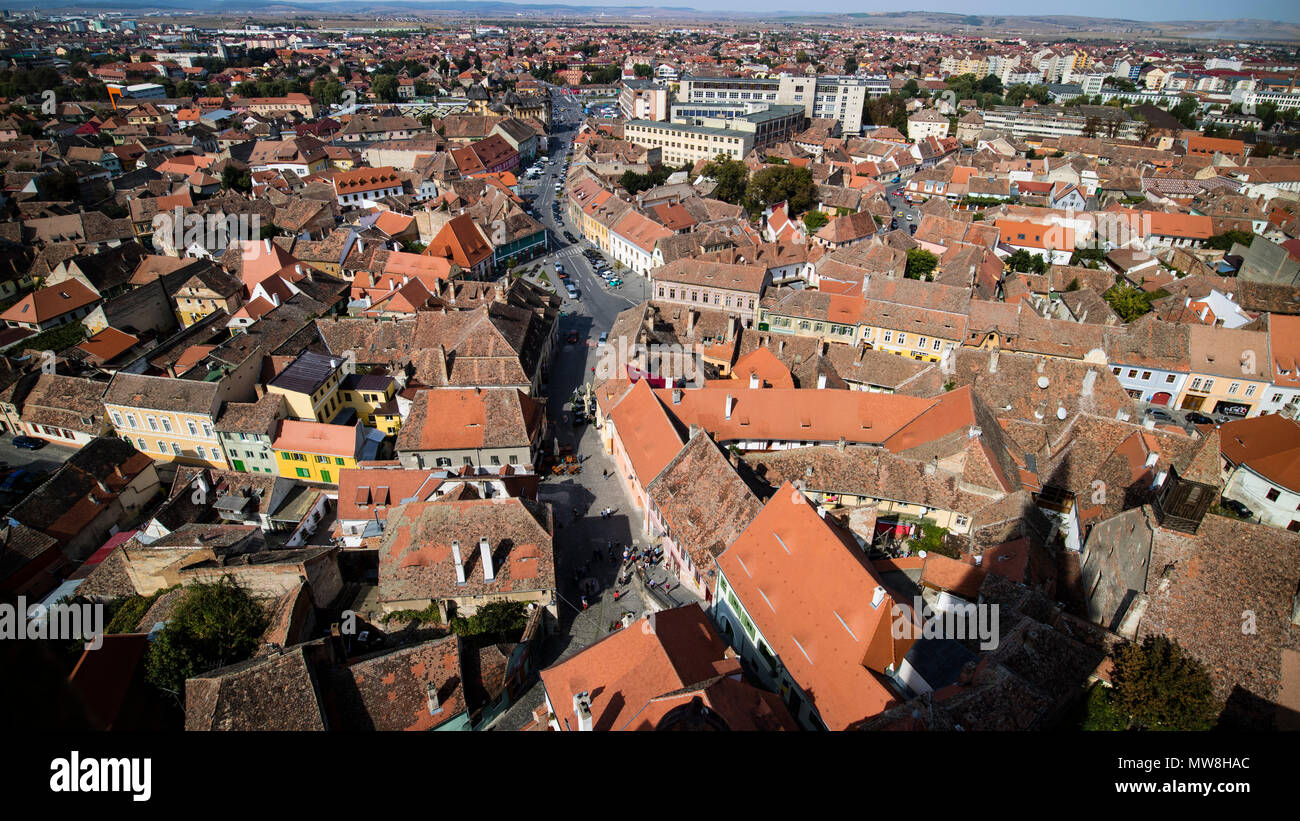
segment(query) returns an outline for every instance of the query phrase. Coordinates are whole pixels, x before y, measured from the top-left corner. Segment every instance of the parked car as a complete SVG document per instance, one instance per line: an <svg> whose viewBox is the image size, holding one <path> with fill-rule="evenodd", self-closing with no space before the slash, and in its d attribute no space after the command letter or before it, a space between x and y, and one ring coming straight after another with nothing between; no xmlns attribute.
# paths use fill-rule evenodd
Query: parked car
<svg viewBox="0 0 1300 821"><path fill-rule="evenodd" d="M1169 422L1174 421L1172 415L1165 411L1155 408L1149 408L1146 413L1151 418L1157 420Z"/></svg>
<svg viewBox="0 0 1300 821"><path fill-rule="evenodd" d="M564 274L564 268L562 263L557 262L554 266L557 274Z"/></svg>
<svg viewBox="0 0 1300 821"><path fill-rule="evenodd" d="M22 435L18 435L13 438L12 443L15 447L22 449L37 450L48 444L45 440L33 437Z"/></svg>
<svg viewBox="0 0 1300 821"><path fill-rule="evenodd" d="M606 343L608 338L608 332L606 331L601 333L598 340L598 344L602 345Z"/></svg>
<svg viewBox="0 0 1300 821"><path fill-rule="evenodd" d="M917 229L917 225L914 223L908 226L909 232L910 235L914 235Z"/></svg>
<svg viewBox="0 0 1300 821"><path fill-rule="evenodd" d="M0 493L23 493L35 486L40 481L40 475L30 470L21 469L12 473L0 483Z"/></svg>
<svg viewBox="0 0 1300 821"><path fill-rule="evenodd" d="M576 344L579 340L579 334L577 330L571 330L568 334L565 341L569 344Z"/></svg>
<svg viewBox="0 0 1300 821"><path fill-rule="evenodd" d="M1253 518L1254 514L1251 509L1239 501L1233 499L1223 498L1221 501L1221 506L1244 518Z"/></svg>
<svg viewBox="0 0 1300 821"><path fill-rule="evenodd" d="M1198 425L1214 425L1214 419L1202 413L1194 411L1191 411L1185 414L1185 417L1188 422Z"/></svg>
<svg viewBox="0 0 1300 821"><path fill-rule="evenodd" d="M566 231L562 234L569 243L576 243L576 240L570 231Z"/></svg>

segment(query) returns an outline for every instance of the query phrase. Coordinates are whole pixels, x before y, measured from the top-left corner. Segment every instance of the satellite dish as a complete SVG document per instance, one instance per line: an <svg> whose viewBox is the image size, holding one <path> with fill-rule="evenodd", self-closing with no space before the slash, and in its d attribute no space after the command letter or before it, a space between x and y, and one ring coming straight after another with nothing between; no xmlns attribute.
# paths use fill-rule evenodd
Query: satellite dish
<svg viewBox="0 0 1300 821"><path fill-rule="evenodd" d="M1040 376L1037 381L1037 384L1040 389L1046 389L1050 383L1048 378L1044 376Z"/></svg>
<svg viewBox="0 0 1300 821"><path fill-rule="evenodd" d="M1062 406L1058 407L1057 415L1058 419L1062 420L1066 419L1068 414L1066 409Z"/></svg>

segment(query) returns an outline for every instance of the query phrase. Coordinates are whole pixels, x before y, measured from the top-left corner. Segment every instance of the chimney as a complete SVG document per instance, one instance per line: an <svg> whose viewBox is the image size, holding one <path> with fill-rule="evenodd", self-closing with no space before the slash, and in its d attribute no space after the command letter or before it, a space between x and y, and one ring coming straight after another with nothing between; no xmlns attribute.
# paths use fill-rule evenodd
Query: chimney
<svg viewBox="0 0 1300 821"><path fill-rule="evenodd" d="M442 712L437 690L437 684L434 682L428 682L426 687L428 711L430 715L436 715Z"/></svg>
<svg viewBox="0 0 1300 821"><path fill-rule="evenodd" d="M458 540L452 540L452 548L453 558L456 568L456 579L457 585L465 585L466 581L462 557Z"/></svg>
<svg viewBox="0 0 1300 821"><path fill-rule="evenodd" d="M735 337L735 332L737 321L734 317L728 319L727 326L727 331L726 342L733 342Z"/></svg>
<svg viewBox="0 0 1300 821"><path fill-rule="evenodd" d="M885 597L885 590L883 586L877 585L874 589L871 604L872 608L879 608Z"/></svg>
<svg viewBox="0 0 1300 821"><path fill-rule="evenodd" d="M783 355L785 341L783 339L778 341L778 356Z"/></svg>
<svg viewBox="0 0 1300 821"><path fill-rule="evenodd" d="M725 398L725 419L730 420L731 418L734 405L734 400L732 394L727 394Z"/></svg>
<svg viewBox="0 0 1300 821"><path fill-rule="evenodd" d="M997 373L999 354L995 349L990 355L988 368L990 373Z"/></svg>
<svg viewBox="0 0 1300 821"><path fill-rule="evenodd" d="M270 253L272 249L272 242L270 238L266 238L264 241L264 247L266 252Z"/></svg>
<svg viewBox="0 0 1300 821"><path fill-rule="evenodd" d="M689 427L689 438L692 439L696 436L699 430L698 424L692 423Z"/></svg>
<svg viewBox="0 0 1300 821"><path fill-rule="evenodd" d="M674 388L672 395L672 403L676 405L680 404L683 394L682 389L678 388Z"/></svg>
<svg viewBox="0 0 1300 821"><path fill-rule="evenodd" d="M751 390L760 388L760 380L758 374L755 372L751 372L749 379L749 387Z"/></svg>
<svg viewBox="0 0 1300 821"><path fill-rule="evenodd" d="M688 323L687 328L688 336L694 336L695 320L696 316L694 311L688 311L688 317L687 315Z"/></svg>
<svg viewBox="0 0 1300 821"><path fill-rule="evenodd" d="M485 582L490 583L494 580L494 571L490 543L486 537L481 537L479 543L480 554L484 572L484 578Z"/></svg>
<svg viewBox="0 0 1300 821"><path fill-rule="evenodd" d="M973 439L980 438L982 434L982 429L977 426L971 426L968 430L968 439Z"/></svg>
<svg viewBox="0 0 1300 821"><path fill-rule="evenodd" d="M817 386L818 389L825 389L827 384L827 376L825 372L818 373Z"/></svg>
<svg viewBox="0 0 1300 821"><path fill-rule="evenodd" d="M593 727L593 720L590 709L590 697L588 691L584 691L573 696L573 706L578 725L577 729L580 731L592 731Z"/></svg>
<svg viewBox="0 0 1300 821"><path fill-rule="evenodd" d="M1044 372L1045 366L1045 358L1040 357L1037 361L1036 370L1040 374Z"/></svg>
<svg viewBox="0 0 1300 821"><path fill-rule="evenodd" d="M837 451L841 453L845 451L846 445L846 438L842 436L838 440L836 447Z"/></svg>

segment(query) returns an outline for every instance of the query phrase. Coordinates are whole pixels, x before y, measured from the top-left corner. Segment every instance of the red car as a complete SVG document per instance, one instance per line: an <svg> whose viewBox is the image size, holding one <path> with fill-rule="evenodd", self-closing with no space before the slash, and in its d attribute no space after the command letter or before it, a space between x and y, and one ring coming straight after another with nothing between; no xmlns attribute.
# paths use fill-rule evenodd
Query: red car
<svg viewBox="0 0 1300 821"><path fill-rule="evenodd" d="M567 337L567 342L570 344L576 344L579 340L579 335L578 331L574 330L570 331Z"/></svg>

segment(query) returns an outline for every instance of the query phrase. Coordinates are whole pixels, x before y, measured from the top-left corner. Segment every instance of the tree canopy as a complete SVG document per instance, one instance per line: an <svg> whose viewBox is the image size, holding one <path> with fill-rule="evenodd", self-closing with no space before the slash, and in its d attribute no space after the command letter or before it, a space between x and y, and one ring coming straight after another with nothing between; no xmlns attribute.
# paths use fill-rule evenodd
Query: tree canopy
<svg viewBox="0 0 1300 821"><path fill-rule="evenodd" d="M928 250L921 248L914 248L908 250L904 277L912 279L932 279L932 275L938 264L938 257Z"/></svg>
<svg viewBox="0 0 1300 821"><path fill-rule="evenodd" d="M753 175L749 181L747 196L753 208L760 209L784 201L788 204L789 213L796 214L811 208L815 201L816 190L811 171L807 168L785 165L766 167Z"/></svg>
<svg viewBox="0 0 1300 821"><path fill-rule="evenodd" d="M227 577L217 582L196 584L187 589L172 612L170 619L150 647L146 665L147 679L159 688L181 694L187 679L211 670L244 660L254 655L269 619L260 604Z"/></svg>
<svg viewBox="0 0 1300 821"><path fill-rule="evenodd" d="M748 168L743 162L732 159L720 153L715 159L702 166L701 174L718 182L712 197L734 205L742 204L746 195L749 173Z"/></svg>
<svg viewBox="0 0 1300 821"><path fill-rule="evenodd" d="M1114 705L1129 717L1130 726L1138 729L1159 730L1206 730L1213 725L1221 706L1214 697L1211 679L1203 665L1176 642L1162 636L1149 636L1141 643L1128 643L1113 655L1114 665L1112 676Z"/></svg>

